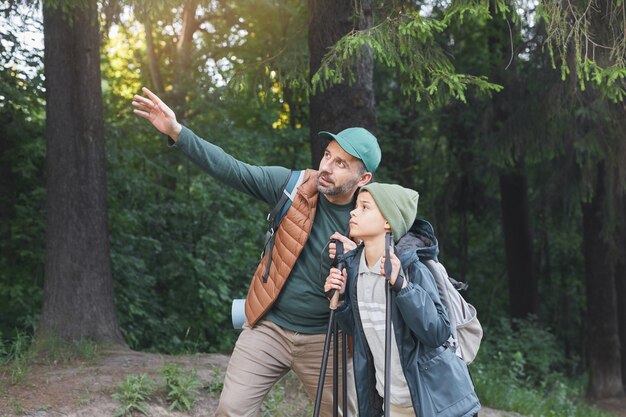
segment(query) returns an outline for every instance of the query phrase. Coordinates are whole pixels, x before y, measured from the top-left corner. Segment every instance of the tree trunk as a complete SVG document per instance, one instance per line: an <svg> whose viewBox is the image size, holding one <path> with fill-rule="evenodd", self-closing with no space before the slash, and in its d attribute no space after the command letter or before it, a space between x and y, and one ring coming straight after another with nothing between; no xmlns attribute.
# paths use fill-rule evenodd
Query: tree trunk
<svg viewBox="0 0 626 417"><path fill-rule="evenodd" d="M509 288L510 313L512 318L524 318L538 310L538 285L533 260L532 232L529 209L527 180L525 172L524 143L512 144L508 150L514 163L510 167L506 167L499 177L502 218L502 228L504 237L506 265ZM512 54L510 35L517 39L519 27L514 25L512 34L506 19L498 14L493 0L488 3L493 20L488 33L488 40L491 71L490 80L504 86L504 91L493 95L491 107L492 117L488 125L493 126L495 137L508 138L513 127L510 120L514 115L519 96L527 94L524 90L518 87L519 83L514 63L507 71L507 62Z"/></svg>
<svg viewBox="0 0 626 417"><path fill-rule="evenodd" d="M529 314L538 313L538 290L532 262L532 236L529 216L528 189L526 176L518 172L502 173L499 178L502 216L502 223L505 245L506 265L509 287L510 312L512 318L527 318Z"/></svg>
<svg viewBox="0 0 626 417"><path fill-rule="evenodd" d="M318 90L310 99L310 135L312 158L312 167L317 168L321 159L325 143L320 142L318 132L324 130L336 133L346 128L358 126L363 127L374 133L376 128L375 105L373 86L373 57L371 51L365 50L354 64L355 82L351 85L346 82L332 86L322 92ZM351 1L321 0L309 0L308 4L310 20L309 25L309 49L310 55L309 68L311 78L320 67L323 57L331 46L352 30L368 28L371 24L371 0ZM355 3L359 3L362 13L360 17L355 9Z"/></svg>
<svg viewBox="0 0 626 417"><path fill-rule="evenodd" d="M618 317L619 334L621 362L622 384L626 390L626 260L624 256L620 256L617 261L615 279L616 280ZM621 240L626 242L626 239Z"/></svg>
<svg viewBox="0 0 626 417"><path fill-rule="evenodd" d="M146 45L148 62L148 66L152 83L153 91L159 96L163 91L163 84L161 78L161 74L154 41L153 36L152 18L147 12L144 21L144 27L146 34Z"/></svg>
<svg viewBox="0 0 626 417"><path fill-rule="evenodd" d="M44 60L46 96L46 165L47 187L46 249L44 299L38 337L58 336L62 341L77 341L85 338L100 342L124 343L116 317L109 245L106 194L105 158L100 67L98 13L96 0L90 0L66 12L44 5Z"/></svg>
<svg viewBox="0 0 626 417"><path fill-rule="evenodd" d="M192 89L192 76L195 72L192 67L193 39L194 34L199 27L199 22L196 18L196 14L198 7L198 0L187 0L184 5L182 15L182 26L180 31L176 48L176 60L175 64L173 93L169 101L173 110L177 114L179 121L184 122L185 116L189 110L186 103L186 97Z"/></svg>
<svg viewBox="0 0 626 417"><path fill-rule="evenodd" d="M597 169L597 180L595 192L590 202L582 203L583 221L583 246L585 262L586 288L586 335L588 351L588 367L590 375L589 392L590 397L596 399L608 398L623 395L617 316L617 306L615 280L615 259L610 254L610 247L602 233L605 215L603 209L606 205L607 194L605 184L605 171L602 162Z"/></svg>
<svg viewBox="0 0 626 417"><path fill-rule="evenodd" d="M615 273L616 295L618 318L618 328L620 345L621 365L621 369L623 386L626 390L626 258L622 252L626 246L626 205L623 196L620 200L618 215L619 226L616 232L616 264Z"/></svg>

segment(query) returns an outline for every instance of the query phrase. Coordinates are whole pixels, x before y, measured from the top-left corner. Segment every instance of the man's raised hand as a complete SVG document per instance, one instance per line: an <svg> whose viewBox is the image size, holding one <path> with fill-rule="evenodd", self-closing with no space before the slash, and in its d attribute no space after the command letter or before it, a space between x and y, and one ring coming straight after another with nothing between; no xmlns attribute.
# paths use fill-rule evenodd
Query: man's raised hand
<svg viewBox="0 0 626 417"><path fill-rule="evenodd" d="M148 98L138 95L134 95L132 104L135 108L132 112L140 117L144 118L151 122L156 129L172 138L176 142L183 127L177 121L174 112L158 97L147 88L143 86L142 91Z"/></svg>

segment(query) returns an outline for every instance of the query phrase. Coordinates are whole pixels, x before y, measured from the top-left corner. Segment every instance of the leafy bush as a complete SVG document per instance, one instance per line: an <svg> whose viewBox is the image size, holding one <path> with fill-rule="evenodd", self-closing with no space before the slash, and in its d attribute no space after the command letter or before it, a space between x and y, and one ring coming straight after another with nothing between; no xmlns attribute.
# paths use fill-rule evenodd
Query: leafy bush
<svg viewBox="0 0 626 417"><path fill-rule="evenodd" d="M477 393L483 404L500 409L513 411L529 416L604 417L609 415L584 403L585 379L581 377L566 377L563 371L566 367L568 360L558 344L555 336L544 326L534 319L513 321L513 325L506 319L499 319L493 327L485 328L485 336L476 359L470 367Z"/></svg>
<svg viewBox="0 0 626 417"><path fill-rule="evenodd" d="M264 400L261 409L261 417L304 417L311 416L313 412L313 405L309 398L303 385L293 371L289 372L274 385Z"/></svg>
<svg viewBox="0 0 626 417"><path fill-rule="evenodd" d="M14 340L3 341L0 336L0 365L7 365L5 371L8 375L10 384L16 384L22 381L26 376L30 370L29 357L29 350L31 343L31 337L24 333L17 333L17 334Z"/></svg>
<svg viewBox="0 0 626 417"><path fill-rule="evenodd" d="M205 390L209 392L214 394L219 393L223 390L224 383L223 382L223 373L221 369L213 366L213 371L214 377L211 381L207 382L203 388Z"/></svg>
<svg viewBox="0 0 626 417"><path fill-rule="evenodd" d="M79 340L70 342L60 339L57 335L47 336L40 335L35 339L31 350L34 356L46 363L51 364L68 363L77 361L86 362L92 362L100 357L101 350L102 346L90 339L82 338Z"/></svg>
<svg viewBox="0 0 626 417"><path fill-rule="evenodd" d="M149 169L138 178L126 180L134 175L122 167L110 177L111 193L111 244L117 303L121 326L127 341L133 349L173 353L226 351L232 347L235 334L230 323L230 304L232 299L243 295L256 262L262 234L263 210L256 204L241 204L242 200L250 201L249 197L229 191L188 164L181 155L173 167L184 171L180 179L171 176L166 179L174 183L173 188L163 186L157 182L162 171ZM110 159L120 159L117 165L133 165L145 158L142 151L134 154L112 155ZM160 161L164 165L172 161Z"/></svg>
<svg viewBox="0 0 626 417"><path fill-rule="evenodd" d="M154 381L146 374L138 375L127 375L124 381L118 384L119 391L112 394L112 397L120 402L121 406L115 411L115 417L121 417L132 416L134 411L138 411L146 416L148 412L147 407L147 403L150 399L154 390Z"/></svg>
<svg viewBox="0 0 626 417"><path fill-rule="evenodd" d="M546 375L553 373L559 373L564 371L567 360L554 335L534 318L526 320L516 320L510 321L506 318L500 318L492 328L485 329L485 338L479 352L482 358L490 360L490 366L498 370L499 375L508 375L509 380L536 386L540 386L545 380Z"/></svg>
<svg viewBox="0 0 626 417"><path fill-rule="evenodd" d="M198 391L202 384L198 377L195 369L187 373L177 364L173 363L165 366L161 372L164 379L167 393L165 398L170 405L171 410L186 411L190 410L197 399Z"/></svg>

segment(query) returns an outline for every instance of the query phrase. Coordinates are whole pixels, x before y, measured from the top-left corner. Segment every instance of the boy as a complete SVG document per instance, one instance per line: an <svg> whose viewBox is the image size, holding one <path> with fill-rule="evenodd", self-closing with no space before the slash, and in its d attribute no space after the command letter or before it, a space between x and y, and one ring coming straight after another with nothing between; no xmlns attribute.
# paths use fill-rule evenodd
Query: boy
<svg viewBox="0 0 626 417"><path fill-rule="evenodd" d="M383 412L384 381L386 285L392 286L392 342L390 390L390 410L392 416L447 417L474 416L480 408L466 365L446 343L451 333L447 312L440 300L434 279L426 267L419 261L417 253L429 253L435 256L438 250L433 231L427 221L415 220L417 212L418 192L396 185L372 183L362 187L358 196L355 209L351 212L350 229L351 238L362 243L357 248L343 255L346 267L343 271L332 268L325 284L325 291L338 290L345 295L345 303L337 309L337 320L341 327L354 337L354 368L360 417L380 416ZM384 268L385 260L385 235L391 232L397 242L395 253L390 251L392 270L387 284Z"/></svg>

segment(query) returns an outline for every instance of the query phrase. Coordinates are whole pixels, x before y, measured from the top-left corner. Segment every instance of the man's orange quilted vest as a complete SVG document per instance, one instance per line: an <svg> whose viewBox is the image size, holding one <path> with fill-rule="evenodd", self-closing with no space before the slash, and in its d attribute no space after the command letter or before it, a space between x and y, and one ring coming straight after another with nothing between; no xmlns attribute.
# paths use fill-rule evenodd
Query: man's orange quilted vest
<svg viewBox="0 0 626 417"><path fill-rule="evenodd" d="M245 304L245 312L248 323L252 327L264 316L274 303L287 279L309 236L314 220L318 202L317 179L317 170L306 170L304 179L298 188L292 204L277 230L268 279L264 284L262 278L269 254L267 250L257 269L251 282Z"/></svg>

